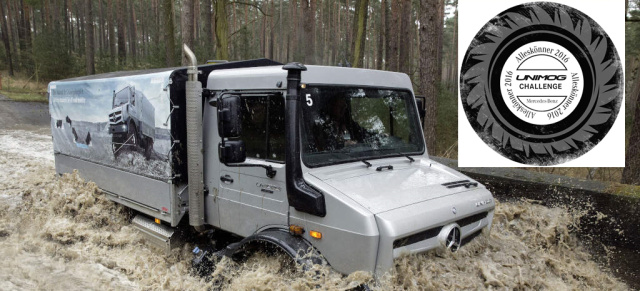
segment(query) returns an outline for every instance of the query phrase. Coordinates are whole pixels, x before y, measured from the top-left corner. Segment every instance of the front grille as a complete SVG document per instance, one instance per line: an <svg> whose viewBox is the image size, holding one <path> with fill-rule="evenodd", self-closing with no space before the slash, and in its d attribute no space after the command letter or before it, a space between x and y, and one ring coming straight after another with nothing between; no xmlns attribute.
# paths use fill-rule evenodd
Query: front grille
<svg viewBox="0 0 640 291"><path fill-rule="evenodd" d="M393 244L393 248L395 249L421 241L429 239L437 236L440 232L443 226L440 226L435 228L430 229L411 235L400 239L396 239Z"/></svg>
<svg viewBox="0 0 640 291"><path fill-rule="evenodd" d="M471 234L463 239L462 239L461 243L461 247L467 244L473 240L475 238L482 233L482 230L477 230L477 231Z"/></svg>
<svg viewBox="0 0 640 291"><path fill-rule="evenodd" d="M122 121L122 117L121 112L113 112L109 114L109 119L111 123L118 123Z"/></svg>
<svg viewBox="0 0 640 291"><path fill-rule="evenodd" d="M437 226L439 227L432 228L403 238L397 239L393 242L393 248L395 249L435 237L439 234L441 230L444 226ZM483 212L474 215L463 218L457 221L456 222L461 228L471 224L485 218L488 214L488 212ZM471 239L476 236L472 235Z"/></svg>
<svg viewBox="0 0 640 291"><path fill-rule="evenodd" d="M462 219L457 221L457 223L461 228L478 221L486 217L488 213L489 212L482 212Z"/></svg>

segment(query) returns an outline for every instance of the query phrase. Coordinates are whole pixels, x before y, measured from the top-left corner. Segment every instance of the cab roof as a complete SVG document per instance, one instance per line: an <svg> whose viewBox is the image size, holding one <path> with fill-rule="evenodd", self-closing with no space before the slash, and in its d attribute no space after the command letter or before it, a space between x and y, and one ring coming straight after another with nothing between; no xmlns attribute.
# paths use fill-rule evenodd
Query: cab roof
<svg viewBox="0 0 640 291"><path fill-rule="evenodd" d="M317 84L350 85L407 89L413 92L410 78L404 73L354 68L308 65L307 71L303 71L301 75L301 82L305 84ZM207 88L213 90L269 90L286 89L286 81L287 71L283 70L281 66L266 66L264 67L257 67L212 71L208 77L207 84ZM277 87L280 81L281 86Z"/></svg>

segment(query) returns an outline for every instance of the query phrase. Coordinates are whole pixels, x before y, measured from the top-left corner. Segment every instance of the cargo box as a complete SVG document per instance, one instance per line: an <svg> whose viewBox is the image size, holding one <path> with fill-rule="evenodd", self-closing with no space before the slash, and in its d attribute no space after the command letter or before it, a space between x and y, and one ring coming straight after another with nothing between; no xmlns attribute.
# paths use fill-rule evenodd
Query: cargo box
<svg viewBox="0 0 640 291"><path fill-rule="evenodd" d="M149 70L108 73L50 82L48 89L56 172L65 173L78 169L83 178L94 182L115 201L151 216L156 217L176 226L186 211L188 204L186 159L185 84L187 77L186 68L165 68ZM205 86L210 71L223 69L282 65L269 60L257 60L198 66L200 80Z"/></svg>

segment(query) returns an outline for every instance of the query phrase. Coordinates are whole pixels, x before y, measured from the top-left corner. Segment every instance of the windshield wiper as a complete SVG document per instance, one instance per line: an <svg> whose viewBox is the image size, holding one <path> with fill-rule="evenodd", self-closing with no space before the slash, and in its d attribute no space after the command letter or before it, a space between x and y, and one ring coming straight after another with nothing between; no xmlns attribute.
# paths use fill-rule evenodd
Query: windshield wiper
<svg viewBox="0 0 640 291"><path fill-rule="evenodd" d="M363 159L363 160L360 161L362 162L368 167L366 168L372 167L372 164L369 162Z"/></svg>
<svg viewBox="0 0 640 291"><path fill-rule="evenodd" d="M411 163L415 162L415 159L410 156L407 154L402 153L394 148L385 148L381 150L389 150L393 152L393 154L397 154L398 156L402 156L408 159L410 162Z"/></svg>

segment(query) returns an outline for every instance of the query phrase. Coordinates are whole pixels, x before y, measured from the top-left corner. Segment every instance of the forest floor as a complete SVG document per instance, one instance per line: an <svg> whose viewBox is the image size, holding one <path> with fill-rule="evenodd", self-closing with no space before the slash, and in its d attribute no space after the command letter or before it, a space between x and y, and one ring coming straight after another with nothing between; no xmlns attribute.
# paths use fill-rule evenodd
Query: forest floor
<svg viewBox="0 0 640 291"><path fill-rule="evenodd" d="M18 76L9 76L7 72L3 71L0 75L1 76L0 87L0 94L4 95L14 101L35 102L48 102L47 93L47 84L45 83L35 81L31 78Z"/></svg>

